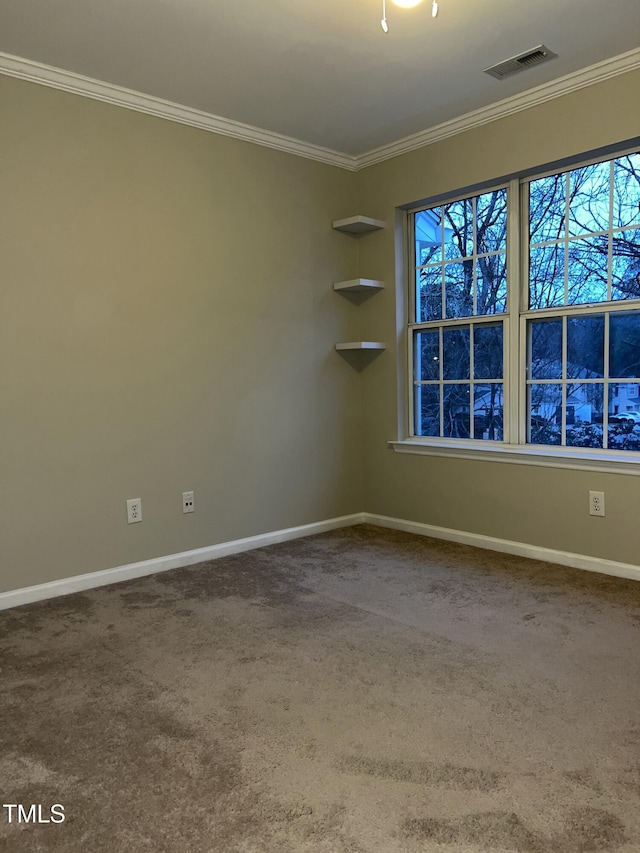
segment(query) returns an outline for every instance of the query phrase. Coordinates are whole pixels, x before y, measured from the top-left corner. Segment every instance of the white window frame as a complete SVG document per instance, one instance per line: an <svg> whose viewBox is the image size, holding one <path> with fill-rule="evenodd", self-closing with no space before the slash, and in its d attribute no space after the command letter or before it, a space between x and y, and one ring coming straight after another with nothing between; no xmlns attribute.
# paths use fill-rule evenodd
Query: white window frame
<svg viewBox="0 0 640 853"><path fill-rule="evenodd" d="M604 472L640 475L640 451L625 451L550 445L527 444L527 320L583 314L598 314L640 310L640 299L634 299L529 310L528 302L528 224L528 185L532 180L624 156L638 150L637 142L632 146L540 170L529 175L496 182L408 207L400 213L404 240L404 262L400 278L404 296L397 304L406 310L399 343L405 355L400 362L399 380L403 393L403 405L400 413L398 439L388 443L396 452ZM415 241L412 216L419 211L500 189L507 186L507 312L416 324ZM503 320L504 338L503 392L504 396L503 429L504 441L418 436L414 434L414 332L425 329ZM604 381L605 408L607 404L607 387L610 380ZM606 359L609 350L605 339ZM563 405L563 427L566 415Z"/></svg>
<svg viewBox="0 0 640 853"><path fill-rule="evenodd" d="M411 389L409 394L408 429L408 438L412 440L425 438L438 443L451 441L471 443L472 446L477 446L479 439L448 439L440 437L424 437L415 435L414 391L416 383L414 378L415 356L413 341L417 332L459 327L503 323L503 353L507 352L507 342L509 331L507 319L510 311L509 276L509 223L507 223L507 245L506 249L507 271L507 311L493 314L477 314L461 317L419 322L414 321L417 315L415 273L421 267L416 264L414 228L407 227L407 248L410 273L408 309L408 373ZM507 213L510 208L509 202L512 182L503 181L482 190L463 193L446 199L443 204L451 204L503 189L507 189ZM502 383L504 400L508 400L510 378L507 377L507 366L504 362ZM461 384L467 380L448 380L440 379L437 383L441 393L447 384ZM470 385L484 383L473 378L473 348L471 345ZM415 215L426 207L422 206L408 213L408 223L412 222ZM481 257L500 253L477 253L464 258L474 260ZM478 289L474 288L473 300L475 309ZM503 421L503 432L507 441L507 425ZM443 406L441 402L440 411L440 420L442 429ZM476 217L474 212L473 225L475 234ZM443 308L445 304L445 290L443 286ZM470 414L471 422L473 418L473 403ZM423 384L437 384L434 382Z"/></svg>

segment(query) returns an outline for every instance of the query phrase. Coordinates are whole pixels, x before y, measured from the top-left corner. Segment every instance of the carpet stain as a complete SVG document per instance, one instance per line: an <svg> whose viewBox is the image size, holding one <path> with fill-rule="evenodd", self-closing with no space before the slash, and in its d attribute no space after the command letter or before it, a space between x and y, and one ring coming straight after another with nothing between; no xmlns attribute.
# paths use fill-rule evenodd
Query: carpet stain
<svg viewBox="0 0 640 853"><path fill-rule="evenodd" d="M552 851L564 853L602 853L615 850L627 841L624 826L616 816L602 809L572 809L566 816L564 832L549 837L531 830L514 811L493 811L468 814L456 819L419 818L406 820L402 828L405 835L417 840L453 845L468 844L477 844L484 850L504 849L525 853L548 853Z"/></svg>
<svg viewBox="0 0 640 853"><path fill-rule="evenodd" d="M394 781L485 792L497 790L504 784L504 775L496 772L450 764L439 764L424 762L403 761L398 759L372 758L360 756L346 756L339 761L338 768L343 772L377 777Z"/></svg>

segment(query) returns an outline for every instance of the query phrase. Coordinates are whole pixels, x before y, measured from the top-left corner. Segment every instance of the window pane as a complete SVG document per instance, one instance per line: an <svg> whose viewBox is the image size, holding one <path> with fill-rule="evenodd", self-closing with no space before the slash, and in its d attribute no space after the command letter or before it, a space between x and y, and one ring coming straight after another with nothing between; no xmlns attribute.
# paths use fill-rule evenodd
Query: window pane
<svg viewBox="0 0 640 853"><path fill-rule="evenodd" d="M419 436L440 436L440 410L439 387L436 385L414 385L414 408L415 434Z"/></svg>
<svg viewBox="0 0 640 853"><path fill-rule="evenodd" d="M566 181L564 173L532 181L529 188L529 204L530 242L534 244L558 239L564 236Z"/></svg>
<svg viewBox="0 0 640 853"><path fill-rule="evenodd" d="M481 195L477 198L476 253L482 253L506 251L507 198L507 190L505 188Z"/></svg>
<svg viewBox="0 0 640 853"><path fill-rule="evenodd" d="M474 438L484 440L503 441L503 410L504 406L503 395L503 383L480 384L476 383L474 387Z"/></svg>
<svg viewBox="0 0 640 853"><path fill-rule="evenodd" d="M501 323L488 325L474 325L474 379L503 379L503 328Z"/></svg>
<svg viewBox="0 0 640 853"><path fill-rule="evenodd" d="M415 216L416 263L416 267L430 263L442 261L442 212L440 208L435 208L430 210L418 212Z"/></svg>
<svg viewBox="0 0 640 853"><path fill-rule="evenodd" d="M612 253L612 299L640 298L640 229L616 232L613 236Z"/></svg>
<svg viewBox="0 0 640 853"><path fill-rule="evenodd" d="M631 313L613 313L610 317L609 342L609 375L613 378L631 378L640 377L640 311Z"/></svg>
<svg viewBox="0 0 640 853"><path fill-rule="evenodd" d="M561 386L557 384L536 384L528 386L528 425L529 441L536 444L561 445L561 413L562 395Z"/></svg>
<svg viewBox="0 0 640 853"><path fill-rule="evenodd" d="M570 242L568 252L568 304L574 304L607 301L608 239L607 234L603 236Z"/></svg>
<svg viewBox="0 0 640 853"><path fill-rule="evenodd" d="M469 438L470 434L470 385L466 384L443 385L443 433L445 437L462 438Z"/></svg>
<svg viewBox="0 0 640 853"><path fill-rule="evenodd" d="M609 386L609 397L608 410L609 414L608 437L608 448L615 450L640 451L640 402L638 396L638 390L639 386L634 383L621 383Z"/></svg>
<svg viewBox="0 0 640 853"><path fill-rule="evenodd" d="M609 161L573 170L570 174L569 229L569 235L577 235L609 229L609 206L611 165Z"/></svg>
<svg viewBox="0 0 640 853"><path fill-rule="evenodd" d="M416 281L417 294L416 303L416 322L423 322L442 318L442 270L440 266L416 270Z"/></svg>
<svg viewBox="0 0 640 853"><path fill-rule="evenodd" d="M531 248L530 253L529 292L529 308L534 309L563 305L564 301L564 246L549 246L541 248Z"/></svg>
<svg viewBox="0 0 640 853"><path fill-rule="evenodd" d="M554 379L562 377L562 319L557 319L530 322L529 327L530 343L530 379Z"/></svg>
<svg viewBox="0 0 640 853"><path fill-rule="evenodd" d="M445 259L453 259L467 257L473 253L473 210L472 199L465 199L446 206L444 210L445 242Z"/></svg>
<svg viewBox="0 0 640 853"><path fill-rule="evenodd" d="M609 386L609 417L610 421L615 422L619 420L634 420L634 412L640 408L640 386L635 382L632 381L628 382L612 382Z"/></svg>
<svg viewBox="0 0 640 853"><path fill-rule="evenodd" d="M627 419L621 419L615 423L609 423L608 430L608 448L613 450L634 451L640 451L640 423Z"/></svg>
<svg viewBox="0 0 640 853"><path fill-rule="evenodd" d="M463 327L447 328L443 329L443 378L447 380L470 379L470 330L468 325Z"/></svg>
<svg viewBox="0 0 640 853"><path fill-rule="evenodd" d="M461 263L445 263L444 270L446 297L446 318L453 318L470 316L473 312L473 262L469 260Z"/></svg>
<svg viewBox="0 0 640 853"><path fill-rule="evenodd" d="M477 299L476 314L483 315L501 313L506 311L507 288L506 273L506 254L496 254L478 258L476 267L477 275Z"/></svg>
<svg viewBox="0 0 640 853"><path fill-rule="evenodd" d="M634 224L640 224L640 152L614 160L614 193L613 216L613 227L623 227Z"/></svg>
<svg viewBox="0 0 640 853"><path fill-rule="evenodd" d="M429 331L427 332L421 332L416 334L416 380L439 380L439 331Z"/></svg>
<svg viewBox="0 0 640 853"><path fill-rule="evenodd" d="M604 397L603 384L598 383L588 384L567 385L566 412L566 442L567 446L603 448L603 405Z"/></svg>
<svg viewBox="0 0 640 853"><path fill-rule="evenodd" d="M567 322L567 378L599 378L604 376L604 315L590 315L592 316L570 317Z"/></svg>

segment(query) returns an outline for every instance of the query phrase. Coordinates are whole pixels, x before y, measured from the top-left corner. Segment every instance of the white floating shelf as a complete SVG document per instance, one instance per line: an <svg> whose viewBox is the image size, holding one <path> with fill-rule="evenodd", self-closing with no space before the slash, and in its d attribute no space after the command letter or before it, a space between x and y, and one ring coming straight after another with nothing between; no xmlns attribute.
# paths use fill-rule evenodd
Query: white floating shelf
<svg viewBox="0 0 640 853"><path fill-rule="evenodd" d="M337 343L335 346L336 350L386 350L386 344L382 342L362 341L351 342Z"/></svg>
<svg viewBox="0 0 640 853"><path fill-rule="evenodd" d="M385 222L383 221L360 215L358 215L334 221L332 225L333 229L353 234L360 234L385 228Z"/></svg>
<svg viewBox="0 0 640 853"><path fill-rule="evenodd" d="M348 280L334 283L334 290L348 292L369 292L383 289L385 285L384 281L359 278L359 279Z"/></svg>

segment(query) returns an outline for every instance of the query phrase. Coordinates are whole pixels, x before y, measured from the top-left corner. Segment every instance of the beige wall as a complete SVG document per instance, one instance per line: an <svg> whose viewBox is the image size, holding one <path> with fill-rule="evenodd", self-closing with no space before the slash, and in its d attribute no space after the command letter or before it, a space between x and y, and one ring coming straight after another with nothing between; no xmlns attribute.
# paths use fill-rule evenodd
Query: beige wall
<svg viewBox="0 0 640 853"><path fill-rule="evenodd" d="M331 282L356 275L356 241L331 229L331 221L355 211L355 176L344 170L13 79L0 76L0 423L0 591L11 589L360 511L363 503L360 447L361 403L359 374L332 349L335 341L353 336L359 322L357 307L331 290ZM126 525L125 499L142 497L144 522ZM194 488L198 510L192 515L181 514L181 492Z"/></svg>
<svg viewBox="0 0 640 853"><path fill-rule="evenodd" d="M396 402L398 394L395 295L391 288L370 299L363 311L363 322L369 336L388 341L391 348L363 373L365 505L366 511L542 546L637 564L639 559L638 513L640 509L640 477L396 454L387 447L387 440L397 438ZM392 222L396 207L615 143L640 136L640 72L636 71L582 90L363 170L357 177L361 212ZM361 240L360 247L361 273L394 281L394 235L390 228ZM587 490L605 490L607 516L603 519L588 517Z"/></svg>
<svg viewBox="0 0 640 853"><path fill-rule="evenodd" d="M331 231L330 220L359 211L392 222L396 206L640 135L637 71L353 174L343 170L31 84L0 76L0 503L0 592L363 510L628 562L638 563L637 511L640 504L640 478L394 454L386 443L397 436L397 366L395 293L392 286L359 304L331 292L331 281L360 275L394 281L394 229L356 239ZM361 335L388 340L390 348L360 373L332 350L334 341ZM606 491L607 518L593 520L585 513L588 488ZM125 499L143 498L144 523L126 525ZM196 490L197 512L183 517L179 496L186 489Z"/></svg>

